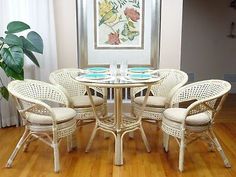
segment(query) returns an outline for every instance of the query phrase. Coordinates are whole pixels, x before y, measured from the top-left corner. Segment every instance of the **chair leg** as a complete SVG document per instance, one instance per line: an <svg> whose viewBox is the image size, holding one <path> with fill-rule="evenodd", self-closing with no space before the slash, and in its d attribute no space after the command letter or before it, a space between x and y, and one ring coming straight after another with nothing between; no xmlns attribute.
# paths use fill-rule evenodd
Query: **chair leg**
<svg viewBox="0 0 236 177"><path fill-rule="evenodd" d="M151 149L146 136L144 131L142 125L140 125L140 130L142 138L146 148L147 152L151 152Z"/></svg>
<svg viewBox="0 0 236 177"><path fill-rule="evenodd" d="M78 148L77 147L76 136L74 132L73 134L72 134L68 136L67 137L67 151L70 152L74 149Z"/></svg>
<svg viewBox="0 0 236 177"><path fill-rule="evenodd" d="M59 157L59 153L58 142L54 143L53 143L54 157L54 170L57 174L60 170L60 166Z"/></svg>
<svg viewBox="0 0 236 177"><path fill-rule="evenodd" d="M33 136L30 136L26 141L23 148L23 152L27 152L30 144L32 142Z"/></svg>
<svg viewBox="0 0 236 177"><path fill-rule="evenodd" d="M114 164L117 165L123 165L123 135L122 137L120 133L116 133L118 134L115 136L115 155Z"/></svg>
<svg viewBox="0 0 236 177"><path fill-rule="evenodd" d="M108 139L109 137L109 133L105 132L103 133L104 139Z"/></svg>
<svg viewBox="0 0 236 177"><path fill-rule="evenodd" d="M163 131L163 145L165 152L168 152L169 148L168 149L169 145L169 134L168 134Z"/></svg>
<svg viewBox="0 0 236 177"><path fill-rule="evenodd" d="M16 146L13 152L7 162L6 166L7 168L11 167L14 160L18 152L21 147L29 137L29 130L27 129L26 128L22 136Z"/></svg>
<svg viewBox="0 0 236 177"><path fill-rule="evenodd" d="M128 135L130 139L134 139L134 131L130 132L129 131ZM134 108L132 106L131 111L131 115L132 117L136 117L136 115L134 113Z"/></svg>
<svg viewBox="0 0 236 177"><path fill-rule="evenodd" d="M97 126L96 124L94 128L91 136L86 148L85 152L89 152L91 146L97 131Z"/></svg>
<svg viewBox="0 0 236 177"><path fill-rule="evenodd" d="M130 139L133 139L134 137L134 131L128 133Z"/></svg>
<svg viewBox="0 0 236 177"><path fill-rule="evenodd" d="M222 148L212 129L209 129L209 132L212 137L212 140L220 154L224 163L225 167L230 168L231 166L231 165Z"/></svg>
<svg viewBox="0 0 236 177"><path fill-rule="evenodd" d="M179 170L182 172L184 169L184 157L185 145L185 141L184 132L183 130L182 136L180 142L179 158Z"/></svg>

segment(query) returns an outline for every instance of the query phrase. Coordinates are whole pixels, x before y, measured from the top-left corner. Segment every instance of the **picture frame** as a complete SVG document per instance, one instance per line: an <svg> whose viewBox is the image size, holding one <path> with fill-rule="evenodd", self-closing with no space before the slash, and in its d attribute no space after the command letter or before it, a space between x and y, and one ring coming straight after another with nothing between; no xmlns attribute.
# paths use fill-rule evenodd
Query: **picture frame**
<svg viewBox="0 0 236 177"><path fill-rule="evenodd" d="M94 33L95 39L94 43L95 45L95 49L143 49L144 41L143 43L144 33L144 13L145 7L144 9L145 1L143 0L94 0Z"/></svg>
<svg viewBox="0 0 236 177"><path fill-rule="evenodd" d="M150 1L142 0L76 0L77 34L77 48L78 64L81 68L93 66L106 66L113 62L119 63L123 60L127 61L130 66L147 66L155 68L158 68L159 62L160 29L160 16L161 0L148 0ZM137 21L138 16L133 20L126 16L125 9L132 9L130 13L134 14L138 12L140 16L139 17L140 23L133 26L139 27L139 38L135 37L138 39L135 44L131 43L123 45L114 45L107 43L111 32L103 32L104 27L100 29L98 29L100 23L105 26L101 20L104 14L99 16L99 3L108 3L110 2L115 3L124 2L125 7L121 8L123 12L119 13L125 21L125 16L129 20L118 27L121 29L114 29L116 30L120 30L120 36L125 37L121 34L124 30L124 26L122 29L122 25L125 26L129 21L133 22ZM139 12L137 8L129 6L136 2L141 2L140 10ZM99 32L105 34L106 38L103 35L102 40L103 38L102 44L99 40ZM118 14L117 17L121 18Z"/></svg>

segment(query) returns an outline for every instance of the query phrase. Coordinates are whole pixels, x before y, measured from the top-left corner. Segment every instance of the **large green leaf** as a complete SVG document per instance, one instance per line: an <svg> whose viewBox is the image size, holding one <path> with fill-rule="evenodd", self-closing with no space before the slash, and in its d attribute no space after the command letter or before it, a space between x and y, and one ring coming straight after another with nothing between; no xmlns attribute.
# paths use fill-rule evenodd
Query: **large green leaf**
<svg viewBox="0 0 236 177"><path fill-rule="evenodd" d="M23 69L24 61L24 55L23 51L20 47L16 46L11 47L13 48L4 48L1 50L1 54L4 62L5 62L7 66L13 70L18 73L21 73Z"/></svg>
<svg viewBox="0 0 236 177"><path fill-rule="evenodd" d="M23 45L23 49L25 49L31 51L37 51L37 50L30 41L27 40L24 36L20 36L20 38L22 41Z"/></svg>
<svg viewBox="0 0 236 177"><path fill-rule="evenodd" d="M29 32L27 35L27 39L37 50L33 52L35 52L43 54L43 41L40 35L37 33L33 31Z"/></svg>
<svg viewBox="0 0 236 177"><path fill-rule="evenodd" d="M43 46L43 43L41 37L39 36L41 38L38 40L42 42L36 42L36 45L35 42L31 42L33 41L37 41L35 39L30 41L30 40L25 38L24 36L20 36L21 39L23 43L23 48L27 50L39 53L43 53L43 48L42 50ZM37 47L37 43L39 43L39 47ZM30 37L32 37L31 34Z"/></svg>
<svg viewBox="0 0 236 177"><path fill-rule="evenodd" d="M23 51L33 63L39 67L40 67L40 66L34 54L30 51L26 49L23 49Z"/></svg>
<svg viewBox="0 0 236 177"><path fill-rule="evenodd" d="M24 71L23 69L21 73L17 73L7 66L4 61L0 63L0 67L4 70L6 75L9 77L14 78L12 79L23 80L24 78Z"/></svg>
<svg viewBox="0 0 236 177"><path fill-rule="evenodd" d="M3 87L0 87L0 93L3 97L4 98L7 100L9 99L9 93L6 87L5 86L1 86Z"/></svg>
<svg viewBox="0 0 236 177"><path fill-rule="evenodd" d="M23 43L21 39L17 36L13 34L7 34L4 40L4 42L10 46L12 45L15 46L13 45L23 47Z"/></svg>
<svg viewBox="0 0 236 177"><path fill-rule="evenodd" d="M13 33L17 33L25 30L30 29L30 26L27 24L23 22L19 21L14 21L10 22L7 26L7 31L5 32L6 34Z"/></svg>
<svg viewBox="0 0 236 177"><path fill-rule="evenodd" d="M0 61L0 66L3 70L6 65L3 60L1 63ZM1 56L0 55L0 57L1 57Z"/></svg>
<svg viewBox="0 0 236 177"><path fill-rule="evenodd" d="M12 78L16 80L23 80L24 78L24 70L23 70L19 73L16 72L7 66L4 68L4 70L7 76Z"/></svg>
<svg viewBox="0 0 236 177"><path fill-rule="evenodd" d="M4 42L4 38L2 37L0 37L0 41L3 42Z"/></svg>

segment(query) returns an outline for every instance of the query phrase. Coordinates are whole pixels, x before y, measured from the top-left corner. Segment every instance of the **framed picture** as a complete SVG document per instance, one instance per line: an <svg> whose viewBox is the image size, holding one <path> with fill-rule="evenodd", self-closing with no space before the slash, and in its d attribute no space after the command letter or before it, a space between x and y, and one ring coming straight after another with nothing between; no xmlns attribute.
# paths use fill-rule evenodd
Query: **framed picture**
<svg viewBox="0 0 236 177"><path fill-rule="evenodd" d="M160 0L77 0L77 19L78 55L79 67L84 67L104 65L108 65L112 62L120 62L123 60L127 61L129 65L136 66L150 66L156 68L158 67L159 59L160 23Z"/></svg>
<svg viewBox="0 0 236 177"><path fill-rule="evenodd" d="M94 20L95 32L94 30L95 39L94 43L96 49L133 49L131 48L143 49L143 42L144 32L143 28L144 20L144 0L94 0L94 12L95 16Z"/></svg>

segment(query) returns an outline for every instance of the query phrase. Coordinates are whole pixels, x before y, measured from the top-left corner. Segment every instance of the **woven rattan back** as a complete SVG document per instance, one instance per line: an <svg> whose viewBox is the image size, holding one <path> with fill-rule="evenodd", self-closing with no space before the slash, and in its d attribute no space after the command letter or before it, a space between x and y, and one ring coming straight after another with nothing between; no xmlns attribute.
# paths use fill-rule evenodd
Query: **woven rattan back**
<svg viewBox="0 0 236 177"><path fill-rule="evenodd" d="M44 82L33 80L26 80L22 81L12 81L8 86L9 92L13 95L21 99L32 100L37 100L50 101L59 103L63 104L68 105L68 101L66 96L65 96L61 90L54 86L50 84Z"/></svg>
<svg viewBox="0 0 236 177"><path fill-rule="evenodd" d="M171 101L171 105L175 105L174 104L188 101L195 100L195 102L191 104L188 108L188 115L191 115L207 111L211 113L214 115L219 111L228 92L230 91L231 87L230 83L226 81L220 80L206 80L204 81L197 82L190 84L189 84L183 87L176 92Z"/></svg>
<svg viewBox="0 0 236 177"><path fill-rule="evenodd" d="M178 89L182 86L188 81L188 77L186 73L182 71L175 69L161 69L157 70L158 74L163 78L161 82L159 82L155 85L153 85L151 91L152 95L156 96L160 96L167 97L169 101L173 95L176 91ZM146 88L144 87L138 87L136 88L132 88L131 93L131 97L134 99L135 96L140 92Z"/></svg>
<svg viewBox="0 0 236 177"><path fill-rule="evenodd" d="M66 93L68 97L81 96L85 95L86 93L86 87L74 79L76 77L81 73L83 72L83 70L76 68L66 68L68 69L63 69L55 71L50 74L49 79L51 83L57 86L61 89ZM104 99L105 101L107 98L107 90L103 88L97 87L91 87L91 89L92 89L100 94Z"/></svg>
<svg viewBox="0 0 236 177"><path fill-rule="evenodd" d="M54 84L54 85L58 85L63 87L67 93L69 97L80 96L81 96L85 95L86 91L86 87L80 84L75 80L72 78L78 76L78 75L81 70L76 68L71 68L73 69L63 69L52 72L49 77L50 82Z"/></svg>
<svg viewBox="0 0 236 177"><path fill-rule="evenodd" d="M155 85L153 86L151 91L154 96L161 96L166 97L170 97L173 96L169 94L173 94L176 90L182 86L187 82L188 78L187 74L185 72L175 69L159 69L158 72L161 77L164 77L163 81L159 84L155 86Z"/></svg>
<svg viewBox="0 0 236 177"><path fill-rule="evenodd" d="M16 102L16 106L19 112L25 112L26 110L29 112L34 112L34 113L47 115L51 114L51 110L50 106L45 103L45 101L48 101L62 104L68 106L69 104L68 100L66 96L61 90L54 86L50 84L44 82L33 80L26 80L22 81L16 80L17 81L13 81L8 84L8 89L11 94Z"/></svg>

